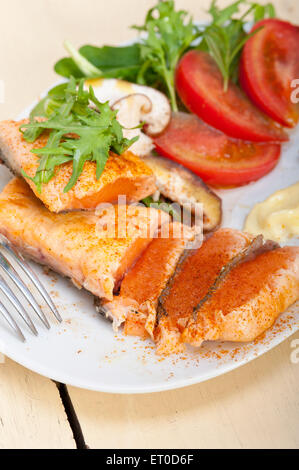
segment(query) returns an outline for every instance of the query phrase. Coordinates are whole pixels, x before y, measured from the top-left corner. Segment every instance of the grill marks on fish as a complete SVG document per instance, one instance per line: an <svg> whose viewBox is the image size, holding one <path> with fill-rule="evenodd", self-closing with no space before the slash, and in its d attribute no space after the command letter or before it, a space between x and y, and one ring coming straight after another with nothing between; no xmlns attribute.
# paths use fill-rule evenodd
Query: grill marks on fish
<svg viewBox="0 0 299 470"><path fill-rule="evenodd" d="M72 175L72 162L65 163L57 168L54 176L47 184L43 184L41 194L38 193L35 184L26 177L27 182L35 194L46 206L52 212L58 212L83 209L89 210L94 209L102 202L117 202L119 194L126 196L128 202L136 202L154 193L156 189L155 178L152 171L140 158L129 151L121 155L111 153L100 179L96 179L96 162L85 162L83 171L75 186L68 192L64 194L64 189ZM22 168L30 177L34 177L39 164L39 157L31 153L32 149L45 147L48 137L45 132L33 143L29 143L24 140L22 134L19 130L20 125L25 124L28 120L18 122L12 121L0 121L0 157L15 175L20 175Z"/></svg>

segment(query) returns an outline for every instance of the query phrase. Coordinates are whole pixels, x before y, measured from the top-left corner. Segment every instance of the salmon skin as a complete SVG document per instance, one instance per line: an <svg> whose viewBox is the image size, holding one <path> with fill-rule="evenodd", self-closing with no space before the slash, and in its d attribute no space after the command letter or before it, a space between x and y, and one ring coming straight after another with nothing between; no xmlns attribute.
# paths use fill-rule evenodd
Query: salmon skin
<svg viewBox="0 0 299 470"><path fill-rule="evenodd" d="M96 178L96 163L89 161L85 162L83 172L74 187L69 192L63 193L72 173L72 162L68 162L58 167L54 176L48 183L42 185L41 195L39 194L34 183L29 178L25 179L35 194L46 206L52 212L58 212L82 209L95 209L101 202L116 202L119 194L126 196L128 202L138 201L154 193L156 189L155 178L150 168L138 157L129 151L121 155L111 153L103 172L99 179ZM25 141L19 129L21 125L28 123L28 119L19 122L11 121L0 121L0 158L16 175L20 175L22 168L30 177L34 177L39 164L39 157L30 152L35 148L41 148L46 145L48 137L44 132L33 144Z"/></svg>
<svg viewBox="0 0 299 470"><path fill-rule="evenodd" d="M277 244L266 242L262 246L248 234L232 229L220 229L207 239L200 248L183 257L159 299L158 310L158 325L155 331L158 354L168 354L183 351L186 343L199 347L205 340L251 341L270 327L278 316L299 297L299 248L293 247L279 248ZM217 283L224 273L227 275ZM247 257L243 259L242 253L246 253ZM238 263L233 263L241 255Z"/></svg>
<svg viewBox="0 0 299 470"><path fill-rule="evenodd" d="M97 308L100 312L113 318L118 317L120 322L124 322L124 334L145 337L149 335L153 338L153 334L156 323L156 311L158 299L168 280L174 271L178 261L187 243L193 239L194 235L193 231L184 227L178 222L173 222L169 228L169 237L165 238L161 232L158 238L153 239L143 254L137 261L133 268L126 274L121 284L119 295L114 297L113 302L104 302Z"/></svg>
<svg viewBox="0 0 299 470"><path fill-rule="evenodd" d="M14 178L8 184L0 195L0 233L6 237L11 243L23 253L34 260L51 268L55 271L70 278L78 288L83 287L96 296L109 300L113 300L113 292L129 268L133 265L150 243L159 227L170 220L168 213L151 208L133 205L127 206L111 206L97 212L70 212L62 214L50 213L34 195L25 181L19 178ZM107 233L107 227L115 226L115 233Z"/></svg>

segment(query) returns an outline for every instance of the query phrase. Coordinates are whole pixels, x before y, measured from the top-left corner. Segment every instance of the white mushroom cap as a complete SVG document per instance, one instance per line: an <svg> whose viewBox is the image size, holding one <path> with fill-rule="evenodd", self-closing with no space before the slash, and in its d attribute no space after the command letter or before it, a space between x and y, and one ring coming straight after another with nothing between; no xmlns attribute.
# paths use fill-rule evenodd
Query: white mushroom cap
<svg viewBox="0 0 299 470"><path fill-rule="evenodd" d="M152 111L152 103L148 97L142 94L132 94L118 100L111 108L118 110L117 118L121 125L124 127L123 132L124 137L130 139L136 136L139 137L138 141L133 144L130 148L130 150L140 156L143 156L149 154L153 147L152 139L143 133L141 128L138 128L139 124L145 121L145 116Z"/></svg>
<svg viewBox="0 0 299 470"><path fill-rule="evenodd" d="M154 136L159 134L163 132L168 125L170 121L171 117L171 108L168 100L166 96L162 93L152 88L148 87L139 87L144 89L140 92L142 93L146 91L145 95L149 98L152 104L152 108L148 114L144 116L144 120L146 124L146 131L148 135Z"/></svg>
<svg viewBox="0 0 299 470"><path fill-rule="evenodd" d="M143 121L145 124L143 131L139 129L124 129L124 137L131 138L138 135L140 139L130 149L140 156L148 154L153 147L153 144L149 136L153 136L161 133L169 124L171 117L171 108L167 97L162 93L150 87L139 85L125 81L116 79L96 79L86 81L85 86L92 85L97 99L102 102L109 101L109 103L114 109L118 109L118 121L126 128L130 128L138 126Z"/></svg>

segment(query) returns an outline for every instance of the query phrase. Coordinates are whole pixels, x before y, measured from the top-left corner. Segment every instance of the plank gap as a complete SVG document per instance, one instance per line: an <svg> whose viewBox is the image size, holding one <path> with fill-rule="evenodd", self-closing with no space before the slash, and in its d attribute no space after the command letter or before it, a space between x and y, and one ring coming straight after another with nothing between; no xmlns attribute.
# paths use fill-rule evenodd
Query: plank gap
<svg viewBox="0 0 299 470"><path fill-rule="evenodd" d="M76 413L66 385L59 382L53 381L55 384L58 390L69 424L71 428L76 445L77 449L89 449L89 446L85 442L85 441L81 426Z"/></svg>

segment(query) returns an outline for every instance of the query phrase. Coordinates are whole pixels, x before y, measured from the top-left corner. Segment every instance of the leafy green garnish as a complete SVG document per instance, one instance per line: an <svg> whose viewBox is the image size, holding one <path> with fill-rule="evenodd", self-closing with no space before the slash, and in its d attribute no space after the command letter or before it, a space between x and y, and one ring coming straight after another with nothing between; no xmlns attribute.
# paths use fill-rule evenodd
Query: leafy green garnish
<svg viewBox="0 0 299 470"><path fill-rule="evenodd" d="M248 39L259 31L259 28L250 34L246 34L245 27L246 23L252 19L256 22L264 18L275 16L275 10L272 4L262 5L244 0L239 0L221 10L217 5L217 0L213 0L210 7L209 12L212 17L212 23L203 30L202 40L199 46L199 49L206 51L213 57L219 68L223 77L224 83L224 90L227 90L230 78L236 83L238 79L238 68L241 52ZM235 18L235 14L239 13L240 7L247 4L248 8L239 18Z"/></svg>
<svg viewBox="0 0 299 470"><path fill-rule="evenodd" d="M141 40L140 48L143 65L138 76L138 83L146 83L145 73L151 67L164 84L169 95L173 111L177 111L177 105L174 78L176 65L181 57L191 45L194 40L199 37L200 33L199 29L194 24L191 16L184 10L176 11L173 0L168 0L159 3L151 9L147 13L144 25L140 27L133 26L136 30L147 32L147 37Z"/></svg>
<svg viewBox="0 0 299 470"><path fill-rule="evenodd" d="M161 210L167 213L176 221L181 221L181 214L177 206L179 205L176 203L172 203L174 204L169 203L164 200L160 199L156 201L154 200L152 196L148 196L142 200L142 202L145 206Z"/></svg>
<svg viewBox="0 0 299 470"><path fill-rule="evenodd" d="M134 44L130 46L121 47L103 46L101 48L89 45L82 46L78 52L70 42L66 41L64 45L71 57L62 59L55 64L54 68L57 73L62 76L68 78L72 77L79 78L85 77L90 78L100 77L109 78L118 78L132 81L136 81L139 70L142 64L140 54L140 49L138 44Z"/></svg>
<svg viewBox="0 0 299 470"><path fill-rule="evenodd" d="M99 103L91 86L88 91L84 90L84 80L81 80L78 87L75 78L71 77L70 81L51 90L50 95L50 107L46 108L48 113L48 119L42 121L31 118L29 124L23 125L19 128L27 142L34 142L45 131L49 131L49 137L45 147L31 150L40 157L40 164L33 179L23 172L24 176L32 180L41 194L42 183L48 183L54 176L56 167L68 161L73 161L73 169L71 177L63 192L68 192L76 183L82 172L86 161L96 161L96 176L98 180L104 169L110 150L118 154L122 153L138 139L138 136L130 140L124 138L122 128L116 118L117 111L113 111L107 103ZM91 103L96 109L90 108Z"/></svg>
<svg viewBox="0 0 299 470"><path fill-rule="evenodd" d="M65 46L71 57L62 59L54 65L55 71L59 74L68 78L72 75L76 78L86 77L91 78L99 77L124 79L144 85L154 86L167 91L173 110L177 110L174 76L176 66L183 53L189 48L191 44L199 35L199 30L193 23L192 19L185 10L176 11L173 0L161 1L148 11L143 27L133 26L137 30L147 32L147 37L130 46L122 47L115 47L105 46L101 48L88 45L81 47L78 52L69 41L65 42Z"/></svg>
<svg viewBox="0 0 299 470"><path fill-rule="evenodd" d="M236 83L238 79L238 67L241 53L244 45L249 38L259 30L247 35L246 28L246 23L252 21L256 22L262 19L275 16L275 9L271 3L264 5L246 0L237 0L225 8L220 9L217 4L217 0L212 0L209 10L212 20L208 26L200 28L194 24L191 16L184 10L176 11L174 0L160 0L154 7L149 10L142 26L133 26L133 28L146 33L145 37L140 39L139 43L124 47L117 47L105 46L100 48L95 46L85 45L77 51L68 41L64 44L71 57L61 59L55 65L55 72L67 78L73 76L78 79L83 77L90 78L100 77L107 78L118 78L157 88L167 93L170 99L173 111L177 111L177 104L174 80L176 65L184 53L191 48L196 47L193 40L202 37L199 48L209 53L214 59L221 72L224 82L225 91L231 78ZM240 7L248 7L244 13L240 14Z"/></svg>
<svg viewBox="0 0 299 470"><path fill-rule="evenodd" d="M35 117L49 117L54 111L59 109L63 100L64 101L66 88L68 84L67 82L58 85L54 87L48 92L47 96L40 101L32 110L30 114L30 118L32 119Z"/></svg>

